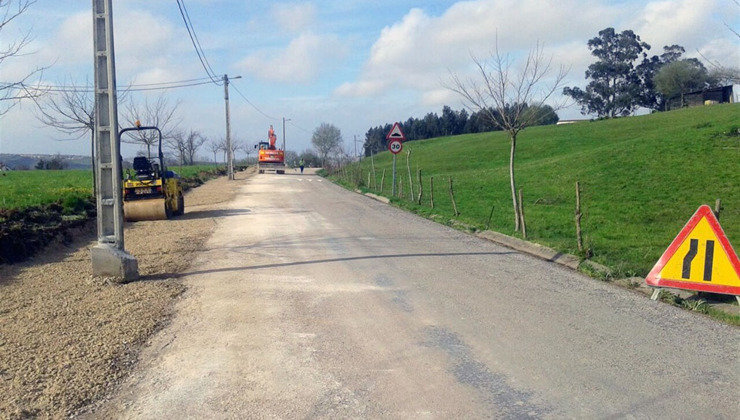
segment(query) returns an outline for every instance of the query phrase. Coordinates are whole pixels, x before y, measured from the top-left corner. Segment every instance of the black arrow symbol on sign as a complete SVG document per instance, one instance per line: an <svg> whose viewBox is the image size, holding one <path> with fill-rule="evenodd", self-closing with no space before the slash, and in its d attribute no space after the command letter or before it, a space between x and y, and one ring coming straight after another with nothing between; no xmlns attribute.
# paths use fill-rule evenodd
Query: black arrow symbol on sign
<svg viewBox="0 0 740 420"><path fill-rule="evenodd" d="M683 260L682 271L682 278L686 279L690 279L691 269L691 264L698 251L698 239L691 239L689 251L688 251ZM711 281L712 279L714 246L715 240L707 240L706 243L705 256L705 260L703 278L704 281Z"/></svg>

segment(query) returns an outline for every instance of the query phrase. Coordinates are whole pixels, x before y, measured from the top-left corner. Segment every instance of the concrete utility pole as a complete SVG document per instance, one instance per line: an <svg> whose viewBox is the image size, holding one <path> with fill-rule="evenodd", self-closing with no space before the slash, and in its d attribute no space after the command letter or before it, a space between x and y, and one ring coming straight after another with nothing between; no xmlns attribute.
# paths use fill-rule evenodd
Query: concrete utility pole
<svg viewBox="0 0 740 420"><path fill-rule="evenodd" d="M126 281L138 278L138 264L135 258L125 251L124 246L122 188L122 173L118 124L112 10L112 0L92 0L94 61L95 133L95 175L97 187L96 198L98 243L91 251L93 275L111 277Z"/></svg>
<svg viewBox="0 0 740 420"><path fill-rule="evenodd" d="M283 146L282 148L284 152L286 149L286 140L285 129L286 131L285 125L286 121L291 121L291 119L287 119L284 117L282 118L283 126L282 124L283 132Z"/></svg>
<svg viewBox="0 0 740 420"><path fill-rule="evenodd" d="M229 79L227 74L224 74L223 78L224 90L225 107L226 125L226 137L227 159L227 171L229 180L234 180L233 165L233 153L231 140L230 119L229 94L228 89Z"/></svg>

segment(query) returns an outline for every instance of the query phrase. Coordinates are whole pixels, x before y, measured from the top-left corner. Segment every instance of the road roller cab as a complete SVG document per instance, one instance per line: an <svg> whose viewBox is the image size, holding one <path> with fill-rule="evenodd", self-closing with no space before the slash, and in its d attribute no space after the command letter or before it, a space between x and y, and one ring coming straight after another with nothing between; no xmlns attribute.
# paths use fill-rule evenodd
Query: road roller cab
<svg viewBox="0 0 740 420"><path fill-rule="evenodd" d="M182 215L184 211L184 201L181 182L179 176L166 168L162 151L162 138L161 131L156 127L141 127L138 121L136 127L121 129L120 136L129 131L142 130L156 130L159 137L159 157L158 162L144 156L135 157L133 163L133 171L128 171L123 183L124 216L127 221L154 220L168 219L174 215Z"/></svg>

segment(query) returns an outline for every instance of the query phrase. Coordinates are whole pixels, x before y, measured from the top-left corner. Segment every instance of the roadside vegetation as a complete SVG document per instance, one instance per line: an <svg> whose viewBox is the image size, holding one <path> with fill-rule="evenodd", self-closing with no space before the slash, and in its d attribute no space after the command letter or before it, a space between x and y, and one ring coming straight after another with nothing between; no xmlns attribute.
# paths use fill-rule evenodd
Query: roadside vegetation
<svg viewBox="0 0 740 420"><path fill-rule="evenodd" d="M71 228L79 227L96 214L94 199L92 195L92 175L90 170L37 170L3 172L0 176L0 264L23 261L45 247L56 238L60 238L64 243L74 239L69 232ZM199 186L208 180L226 174L224 166L206 165L196 165L169 168L180 174L184 190Z"/></svg>
<svg viewBox="0 0 740 420"><path fill-rule="evenodd" d="M714 204L718 197L722 202L721 223L732 244L740 238L740 172L736 169L740 158L739 105L729 104L684 109L642 116L554 126L530 127L520 133L517 165L517 182L522 191L528 239L561 251L588 257L611 268L618 277L644 276L700 204ZM403 197L391 197L400 206L432 218L458 221L478 229L490 229L517 236L511 221L511 193L509 189L509 139L503 131L446 137L405 143L397 161L399 182L403 184ZM381 194L390 197L392 155L387 151L337 172L333 177L348 185L379 193L383 169L386 173ZM574 218L576 181L580 181L585 249L579 253L576 242ZM422 171L422 205L410 201L406 152L411 151L410 164L416 200L419 192L417 169ZM455 198L460 215L455 218L449 193L449 177L453 179ZM430 177L434 177L434 210L430 205Z"/></svg>

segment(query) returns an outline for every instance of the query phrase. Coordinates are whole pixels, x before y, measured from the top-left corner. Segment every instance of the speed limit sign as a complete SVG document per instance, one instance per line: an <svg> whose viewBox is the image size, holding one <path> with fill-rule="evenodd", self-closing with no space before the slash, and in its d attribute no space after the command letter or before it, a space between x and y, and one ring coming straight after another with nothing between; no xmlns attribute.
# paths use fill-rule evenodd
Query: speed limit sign
<svg viewBox="0 0 740 420"><path fill-rule="evenodd" d="M400 140L394 139L395 140L391 140L388 144L388 148L393 154L397 154L401 152L403 148L403 144Z"/></svg>

